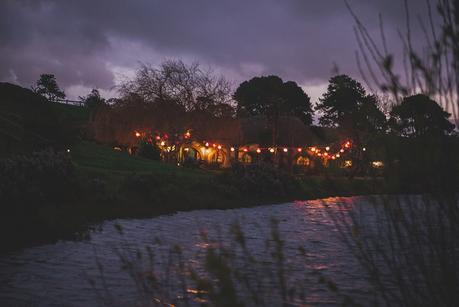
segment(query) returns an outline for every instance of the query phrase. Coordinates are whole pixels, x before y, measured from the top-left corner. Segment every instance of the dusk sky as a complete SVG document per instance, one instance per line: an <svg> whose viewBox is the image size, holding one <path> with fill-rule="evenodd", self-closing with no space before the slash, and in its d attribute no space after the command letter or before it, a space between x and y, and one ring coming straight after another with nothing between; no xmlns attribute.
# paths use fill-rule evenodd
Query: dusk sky
<svg viewBox="0 0 459 307"><path fill-rule="evenodd" d="M115 85L122 79L131 76L141 61L155 65L166 59L178 58L188 62L197 61L205 67L210 66L230 80L236 87L240 82L255 76L275 74L287 80L297 81L314 100L323 92L336 62L340 72L360 78L354 56L357 46L353 31L353 22L343 0L261 0L257 1L239 0L224 1L196 0L191 1L121 0L69 0L65 1L49 0L1 0L0 5L0 81L14 82L29 88L42 72L55 74L59 83L65 90L69 98L74 99L89 92L91 88L100 88L105 97L116 96ZM396 30L404 27L403 0L382 1L350 0L351 5L372 32L378 33L378 13L383 15L389 40L394 45L399 44ZM424 1L411 1L413 14L424 8Z"/></svg>

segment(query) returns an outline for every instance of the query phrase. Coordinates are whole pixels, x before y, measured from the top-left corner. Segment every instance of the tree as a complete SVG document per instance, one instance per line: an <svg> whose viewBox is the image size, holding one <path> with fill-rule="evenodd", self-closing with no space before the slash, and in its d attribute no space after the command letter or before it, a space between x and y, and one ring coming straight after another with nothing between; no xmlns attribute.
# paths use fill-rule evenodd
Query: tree
<svg viewBox="0 0 459 307"><path fill-rule="evenodd" d="M86 96L81 96L79 97L85 106L91 110L93 110L101 106L106 105L106 101L102 96L101 98L100 92L96 89L92 89L90 93Z"/></svg>
<svg viewBox="0 0 459 307"><path fill-rule="evenodd" d="M337 127L341 128L349 133L355 134L359 131L364 132L383 132L385 129L386 119L384 113L379 109L378 102L378 98L374 95L367 95L362 85L357 81L346 75L337 75L330 79L327 91L319 100L319 104L315 108L323 114L318 118L321 125L329 127Z"/></svg>
<svg viewBox="0 0 459 307"><path fill-rule="evenodd" d="M57 102L58 99L64 99L66 96L63 90L60 89L57 83L55 76L52 74L41 74L39 80L37 81L35 86L32 86L32 90L36 93L44 97L49 101L53 102Z"/></svg>
<svg viewBox="0 0 459 307"><path fill-rule="evenodd" d="M233 96L237 103L237 116L244 116L266 115L269 119L274 119L281 115L291 115L296 116L302 120L306 125L310 125L312 121L312 108L309 96L293 81L289 81L284 83L282 79L277 76L263 76L253 78L240 84Z"/></svg>
<svg viewBox="0 0 459 307"><path fill-rule="evenodd" d="M188 65L180 60L170 60L164 62L158 67L153 67L147 64L142 64L138 70L134 79L124 83L121 87L121 93L126 96L132 94L136 94L149 103L166 102L175 103L183 107L187 111L195 111L208 112L216 116L213 112L218 112L222 106L231 108L231 88L229 82L222 77L216 76L211 69L205 70L200 67L198 63Z"/></svg>
<svg viewBox="0 0 459 307"><path fill-rule="evenodd" d="M394 106L390 114L391 114L390 125L393 130L403 136L443 135L451 133L454 129L455 125L447 119L452 115L447 112L436 102L425 95L421 94L414 95L404 98L401 104Z"/></svg>

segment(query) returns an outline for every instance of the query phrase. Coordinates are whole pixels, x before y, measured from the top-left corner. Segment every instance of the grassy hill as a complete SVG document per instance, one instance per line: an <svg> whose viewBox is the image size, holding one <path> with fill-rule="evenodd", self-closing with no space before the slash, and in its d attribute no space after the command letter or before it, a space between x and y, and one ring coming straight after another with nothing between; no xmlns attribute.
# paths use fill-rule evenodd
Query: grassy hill
<svg viewBox="0 0 459 307"><path fill-rule="evenodd" d="M8 83L0 83L0 157L18 153L27 153L33 150L39 149L50 146L55 147L63 147L73 142L79 130L86 122L89 115L87 109L83 107L64 105L56 103L51 103L42 97L25 88Z"/></svg>

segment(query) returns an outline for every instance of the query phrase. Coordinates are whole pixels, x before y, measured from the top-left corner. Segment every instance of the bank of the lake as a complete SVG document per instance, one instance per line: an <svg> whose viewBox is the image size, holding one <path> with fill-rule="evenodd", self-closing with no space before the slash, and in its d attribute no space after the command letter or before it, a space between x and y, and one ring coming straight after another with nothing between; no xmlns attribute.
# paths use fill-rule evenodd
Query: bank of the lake
<svg viewBox="0 0 459 307"><path fill-rule="evenodd" d="M2 251L16 249L28 246L52 242L60 239L73 238L84 238L92 227L102 221L120 218L147 218L164 214L201 209L225 209L247 207L298 200L316 199L333 196L345 196L390 193L382 178L358 178L315 176L297 177L294 182L288 182L280 186L282 193L275 193L269 184L255 191L247 190L233 184L234 179L229 181L224 171L218 170L191 169L131 156L126 153L115 151L110 147L87 142L81 142L71 147L68 155L74 168L68 177L72 177L66 192L57 187L52 193L61 197L44 203L25 198L29 203L22 204L21 209L9 211L2 215L1 221ZM27 182L28 187L34 184Z"/></svg>

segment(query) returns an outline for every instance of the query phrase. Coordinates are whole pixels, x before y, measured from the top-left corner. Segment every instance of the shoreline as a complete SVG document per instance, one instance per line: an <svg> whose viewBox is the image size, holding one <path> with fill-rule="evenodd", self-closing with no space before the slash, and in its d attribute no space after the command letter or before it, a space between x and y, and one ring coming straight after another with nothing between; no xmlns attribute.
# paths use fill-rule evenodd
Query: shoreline
<svg viewBox="0 0 459 307"><path fill-rule="evenodd" d="M59 224L54 230L60 230L59 232L39 231L33 231L24 232L25 236L11 242L11 240L3 240L4 243L0 251L0 255L25 249L55 243L62 240L84 240L89 239L92 232L99 227L102 223L120 219L148 219L172 215L183 212L199 211L206 210L234 210L239 209L281 205L298 201L311 201L339 197L363 197L375 195L388 195L387 193L377 194L368 191L368 193L347 193L338 195L334 193L312 195L309 197L297 197L281 199L272 199L258 200L248 199L237 201L229 201L222 199L214 199L218 206L208 206L204 204L200 204L195 206L176 206L176 208L155 210L155 205L151 204L150 206L142 204L128 208L124 206L116 207L111 211L101 214L99 212L91 210L93 203L87 203L76 206L62 207L63 210L59 212L54 211L55 216L61 218L61 225L67 225L68 227L60 228ZM13 222L18 220L16 217L10 217Z"/></svg>

